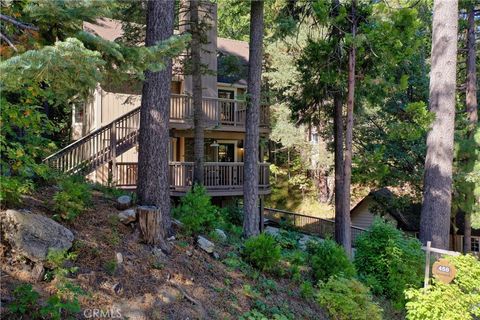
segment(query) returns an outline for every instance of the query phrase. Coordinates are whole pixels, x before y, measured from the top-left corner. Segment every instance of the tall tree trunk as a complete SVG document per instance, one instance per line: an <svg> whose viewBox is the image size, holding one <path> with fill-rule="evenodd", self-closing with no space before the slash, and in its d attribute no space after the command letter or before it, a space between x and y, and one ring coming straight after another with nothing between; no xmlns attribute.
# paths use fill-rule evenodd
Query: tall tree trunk
<svg viewBox="0 0 480 320"><path fill-rule="evenodd" d="M259 175L258 160L259 162L259 122L261 91L262 58L263 40L263 13L264 1L251 1L249 62L248 73L247 95L246 126L245 149L244 176L244 211L243 234L247 237L253 236L259 233L258 187Z"/></svg>
<svg viewBox="0 0 480 320"><path fill-rule="evenodd" d="M420 230L420 238L423 243L431 240L434 247L448 249L450 224L452 191L452 172L454 129L457 50L458 6L458 0L434 0L433 24L429 103L430 111L435 114L435 119L427 137L427 151L425 165L424 188Z"/></svg>
<svg viewBox="0 0 480 320"><path fill-rule="evenodd" d="M199 16L199 0L190 0L190 25L192 37L191 44L192 81L193 106L194 112L194 182L203 185L204 181L204 114L202 106L202 85L201 62L201 34Z"/></svg>
<svg viewBox="0 0 480 320"><path fill-rule="evenodd" d="M355 43L352 43L349 48L348 65L348 83L347 106L347 114L345 140L344 163L344 178L343 185L344 189L342 201L341 226L338 227L340 233L337 241L342 244L342 245L349 256L351 255L351 228L350 207L352 156L353 152L352 147L353 134L354 114L355 83L356 51ZM352 0L351 18L352 22L351 32L352 34L352 38L355 39L356 33L356 0Z"/></svg>
<svg viewBox="0 0 480 320"><path fill-rule="evenodd" d="M165 235L170 228L170 207L168 151L169 147L169 119L172 67L172 60L168 59L164 70L157 72L145 71L145 81L143 85L140 113L138 181L137 193L139 205L154 206L162 211L158 227L164 230L159 233ZM174 0L160 1L150 0L147 5L147 15L146 46L152 46L163 40L169 39L173 35L174 21ZM159 239L159 243L163 243L165 239Z"/></svg>
<svg viewBox="0 0 480 320"><path fill-rule="evenodd" d="M478 121L477 89L476 86L477 82L476 75L475 25L475 11L474 13L475 6L471 5L468 12L467 50L467 68L466 91L466 111L469 124L468 135L467 139L474 139L474 136ZM471 251L471 211L469 212L465 212L464 227L464 240L463 249L466 253ZM468 188L469 186L468 195L475 197L474 193L475 183L469 183ZM475 156L474 151L467 161L475 161L470 158Z"/></svg>
<svg viewBox="0 0 480 320"><path fill-rule="evenodd" d="M344 187L344 174L343 131L343 103L340 94L336 93L333 99L334 107L334 156L335 178L334 194L335 196L335 240L342 245L345 232L345 225L343 217L344 195L345 190Z"/></svg>

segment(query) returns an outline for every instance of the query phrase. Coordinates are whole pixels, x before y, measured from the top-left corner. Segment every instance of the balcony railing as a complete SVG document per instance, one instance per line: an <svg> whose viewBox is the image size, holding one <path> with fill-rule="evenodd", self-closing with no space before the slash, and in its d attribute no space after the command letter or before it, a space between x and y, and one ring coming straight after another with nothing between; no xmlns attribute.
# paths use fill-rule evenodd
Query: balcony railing
<svg viewBox="0 0 480 320"><path fill-rule="evenodd" d="M209 125L213 125L239 127L245 127L246 107L246 102L242 100L225 99L210 97L203 97L202 102L206 124ZM192 96L172 94L171 96L170 119L171 122L187 122L193 120L193 101ZM261 106L260 113L260 127L267 128L269 127L269 110L268 106Z"/></svg>
<svg viewBox="0 0 480 320"><path fill-rule="evenodd" d="M204 162L204 185L209 192L216 193L238 191L242 191L244 180L244 164L237 162L233 163L227 162ZM171 191L181 192L185 192L189 190L193 183L194 162L169 162L169 173L170 187ZM137 163L117 163L117 181L116 185L119 187L129 187L136 186L137 180ZM259 163L259 190L269 190L269 163Z"/></svg>

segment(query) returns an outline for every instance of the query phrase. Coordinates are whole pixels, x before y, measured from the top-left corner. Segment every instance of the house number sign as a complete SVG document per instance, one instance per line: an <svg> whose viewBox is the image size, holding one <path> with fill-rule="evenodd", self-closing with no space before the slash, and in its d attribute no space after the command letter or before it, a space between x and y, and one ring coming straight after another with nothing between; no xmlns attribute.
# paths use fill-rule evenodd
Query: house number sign
<svg viewBox="0 0 480 320"><path fill-rule="evenodd" d="M439 259L433 264L432 269L432 273L437 279L446 284L450 283L454 278L456 274L456 270L455 266L450 263L447 259Z"/></svg>

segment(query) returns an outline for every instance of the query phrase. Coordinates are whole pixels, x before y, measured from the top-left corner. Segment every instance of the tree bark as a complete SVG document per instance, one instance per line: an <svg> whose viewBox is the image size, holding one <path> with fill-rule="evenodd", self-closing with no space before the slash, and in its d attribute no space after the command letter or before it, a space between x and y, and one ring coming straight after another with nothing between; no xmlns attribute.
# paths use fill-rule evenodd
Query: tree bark
<svg viewBox="0 0 480 320"><path fill-rule="evenodd" d="M347 105L346 130L345 135L344 168L343 175L344 173L343 186L344 190L342 199L341 224L338 229L339 232L337 241L343 246L348 256L351 256L351 219L350 215L351 187L351 179L352 157L353 152L352 147L353 134L354 116L355 81L356 55L356 49L354 41L350 46L348 60L348 82ZM351 18L352 22L351 31L353 40L355 39L356 33L356 0L352 0Z"/></svg>
<svg viewBox="0 0 480 320"><path fill-rule="evenodd" d="M427 135L427 151L425 163L423 202L421 215L420 238L424 244L428 241L432 241L432 246L439 248L448 249L450 224L452 192L452 170L454 131L456 78L457 49L458 9L458 0L452 0L446 1L434 0L430 83L429 104L429 110L435 114L435 119L431 128Z"/></svg>
<svg viewBox="0 0 480 320"><path fill-rule="evenodd" d="M170 215L169 172L168 156L169 142L169 119L172 67L172 60L168 59L164 70L157 72L146 71L142 94L142 99L140 111L138 181L137 192L139 205L155 206L161 211L161 219L159 228L163 229L159 234L165 235L170 229ZM146 46L152 46L163 40L169 39L173 35L174 21L174 0L160 1L150 0L147 5L147 15ZM158 239L159 243L165 239Z"/></svg>
<svg viewBox="0 0 480 320"><path fill-rule="evenodd" d="M334 97L334 150L335 183L334 189L335 201L335 239L339 244L343 244L343 236L345 232L345 226L343 217L344 195L345 190L344 187L344 167L343 138L343 103L340 95L337 93Z"/></svg>
<svg viewBox="0 0 480 320"><path fill-rule="evenodd" d="M158 207L152 206L137 206L137 212L141 236L143 240L146 244L155 245L159 246L162 250L167 252L170 251L170 246L164 240L166 237L166 230L162 227L163 225L165 211Z"/></svg>
<svg viewBox="0 0 480 320"><path fill-rule="evenodd" d="M201 34L199 18L199 1L195 0L190 0L190 27L192 39L191 44L192 81L193 108L194 112L193 122L194 124L194 182L203 185L204 181L204 114L202 104L202 85L201 62Z"/></svg>
<svg viewBox="0 0 480 320"><path fill-rule="evenodd" d="M246 123L244 175L244 212L243 233L245 237L253 236L259 234L258 186L259 176L258 160L259 162L259 122L261 91L262 58L263 40L263 13L264 1L251 1L250 32L249 62L248 71L247 98Z"/></svg>
<svg viewBox="0 0 480 320"><path fill-rule="evenodd" d="M467 22L468 23L467 38L467 68L466 91L466 107L467 119L469 123L468 133L467 139L474 139L474 136L478 121L478 115L477 92L476 83L477 85L476 72L475 23L475 19L474 4L469 7ZM464 225L464 236L463 251L466 253L471 252L471 211L469 212L465 212ZM471 189L466 193L474 198L474 193L475 183L469 183L467 187ZM466 161L475 161L470 158L475 156L474 152L469 152L471 156Z"/></svg>

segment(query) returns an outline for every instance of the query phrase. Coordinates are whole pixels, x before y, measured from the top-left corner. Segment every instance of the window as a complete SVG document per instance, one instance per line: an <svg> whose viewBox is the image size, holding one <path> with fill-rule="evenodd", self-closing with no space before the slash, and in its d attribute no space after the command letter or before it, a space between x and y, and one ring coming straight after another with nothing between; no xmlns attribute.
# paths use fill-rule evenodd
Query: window
<svg viewBox="0 0 480 320"><path fill-rule="evenodd" d="M311 142L314 144L318 144L319 136L318 138L318 133L312 133L311 138Z"/></svg>
<svg viewBox="0 0 480 320"><path fill-rule="evenodd" d="M480 238L476 237L472 237L471 242L471 251L474 252L480 252Z"/></svg>

